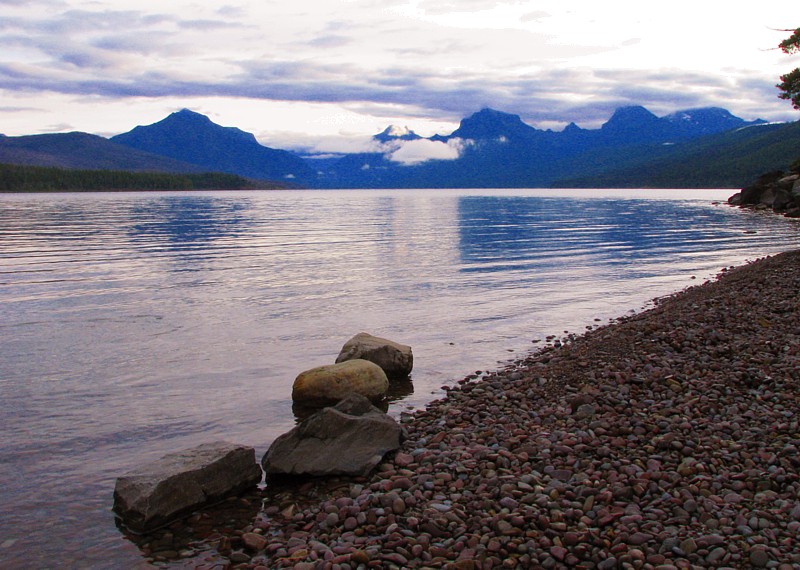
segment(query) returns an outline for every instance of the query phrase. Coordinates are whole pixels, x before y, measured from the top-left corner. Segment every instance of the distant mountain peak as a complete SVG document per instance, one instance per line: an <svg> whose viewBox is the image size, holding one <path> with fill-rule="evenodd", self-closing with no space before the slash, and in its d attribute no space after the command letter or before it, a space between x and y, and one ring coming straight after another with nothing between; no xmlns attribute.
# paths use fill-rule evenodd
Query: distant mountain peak
<svg viewBox="0 0 800 570"><path fill-rule="evenodd" d="M500 123L510 125L522 124L526 126L521 119L519 115L496 110L491 108L484 108L464 120L482 122Z"/></svg>
<svg viewBox="0 0 800 570"><path fill-rule="evenodd" d="M411 130L406 126L401 127L396 125L391 125L380 133L374 136L373 139L382 143L398 140L402 140L406 141L413 140L417 140L423 138Z"/></svg>
<svg viewBox="0 0 800 570"><path fill-rule="evenodd" d="M186 122L189 121L198 124L203 124L205 125L214 124L209 117L200 113L191 110L187 108L182 109L172 113L162 121L182 121Z"/></svg>
<svg viewBox="0 0 800 570"><path fill-rule="evenodd" d="M711 134L756 124L760 124L764 121L758 120L749 122L737 117L724 108L716 107L705 107L678 111L662 118L677 130L690 130L695 133L704 134Z"/></svg>
<svg viewBox="0 0 800 570"><path fill-rule="evenodd" d="M653 113L643 106L639 105L631 105L627 106L623 106L616 109L610 120L614 120L614 117L656 117Z"/></svg>
<svg viewBox="0 0 800 570"><path fill-rule="evenodd" d="M137 126L131 133L148 131L151 135L161 136L177 140L187 137L194 139L201 135L208 137L212 136L223 139L227 139L232 142L240 142L252 145L260 145L253 134L242 130L236 127L224 127L215 123L207 116L186 108L184 108L171 114L162 120L147 126ZM129 133L117 137L121 142L128 138Z"/></svg>
<svg viewBox="0 0 800 570"><path fill-rule="evenodd" d="M477 112L473 113L473 117L479 116L490 117L512 117L519 118L518 115L505 112L494 109L488 107L484 107Z"/></svg>
<svg viewBox="0 0 800 570"><path fill-rule="evenodd" d="M207 116L184 108L151 125L139 126L128 132L112 137L112 141L145 151L151 152L200 166L212 171L228 172L251 178L277 180L281 179L306 180L313 178L311 169L298 157L286 151L271 149L260 144L253 134L234 127L224 127L215 123Z"/></svg>
<svg viewBox="0 0 800 570"><path fill-rule="evenodd" d="M612 116L601 128L605 131L614 131L627 130L633 128L639 128L643 125L652 125L658 122L659 118L647 109L641 106L625 106L617 109Z"/></svg>
<svg viewBox="0 0 800 570"><path fill-rule="evenodd" d="M727 117L733 117L733 115L726 109L719 107L702 107L698 108L694 108L678 111L664 117L667 119L685 119L699 116L706 117L718 116Z"/></svg>
<svg viewBox="0 0 800 570"><path fill-rule="evenodd" d="M461 121L459 128L453 132L450 138L477 139L529 139L539 131L522 121L519 115L507 113L488 108L484 108Z"/></svg>

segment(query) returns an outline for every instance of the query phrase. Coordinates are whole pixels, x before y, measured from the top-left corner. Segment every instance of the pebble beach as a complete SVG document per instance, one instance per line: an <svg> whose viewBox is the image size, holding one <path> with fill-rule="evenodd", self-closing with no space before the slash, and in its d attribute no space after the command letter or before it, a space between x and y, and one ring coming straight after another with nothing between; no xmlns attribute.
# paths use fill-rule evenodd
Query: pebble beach
<svg viewBox="0 0 800 570"><path fill-rule="evenodd" d="M655 301L653 307L605 325L589 326L584 334L549 339L546 346L500 370L467 376L424 410L400 417L407 437L399 451L387 457L372 476L364 479L306 483L300 492L268 488L257 500L265 500L252 524L223 535L209 534L205 540L215 548L191 560L191 567L292 568L296 570L382 568L443 568L464 570L498 568L626 568L668 570L676 568L800 568L800 389L800 251L785 253L722 271L716 279Z"/></svg>

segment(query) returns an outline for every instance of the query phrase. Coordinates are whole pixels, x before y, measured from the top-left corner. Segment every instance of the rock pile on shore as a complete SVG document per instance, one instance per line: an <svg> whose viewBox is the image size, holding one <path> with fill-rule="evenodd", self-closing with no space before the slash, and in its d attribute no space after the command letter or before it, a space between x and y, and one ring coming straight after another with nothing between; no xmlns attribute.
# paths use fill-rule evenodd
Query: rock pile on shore
<svg viewBox="0 0 800 570"><path fill-rule="evenodd" d="M238 567L313 569L405 568L487 569L492 568L639 568L665 570L677 568L791 568L800 566L800 299L800 252L791 252L723 272L719 279L657 301L655 308L567 339L497 372L463 380L425 410L402 418L408 436L400 450L380 465L372 477L350 482L321 500L305 504L266 502L260 517L227 544Z"/></svg>
<svg viewBox="0 0 800 570"><path fill-rule="evenodd" d="M770 209L777 213L793 218L800 218L800 161L798 161L787 171L775 171L763 174L752 184L744 188L739 192L731 196L728 200L730 205L759 209Z"/></svg>

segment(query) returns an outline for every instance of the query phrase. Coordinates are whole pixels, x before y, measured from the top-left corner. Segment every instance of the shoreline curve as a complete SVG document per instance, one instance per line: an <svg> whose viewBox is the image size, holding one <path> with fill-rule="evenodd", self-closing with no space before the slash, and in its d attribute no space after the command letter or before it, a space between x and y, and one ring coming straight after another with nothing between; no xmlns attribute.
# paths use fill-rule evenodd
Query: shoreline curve
<svg viewBox="0 0 800 570"><path fill-rule="evenodd" d="M384 460L372 476L355 480L306 483L299 493L267 488L261 512L253 523L216 543L196 561L199 566L234 561L238 568L292 568L299 570L346 568L602 568L774 567L784 570L800 565L800 389L800 250L771 256L722 272L716 279L652 301L655 306L542 349L477 379L468 377L447 389L444 397L401 419L408 436L398 452Z"/></svg>

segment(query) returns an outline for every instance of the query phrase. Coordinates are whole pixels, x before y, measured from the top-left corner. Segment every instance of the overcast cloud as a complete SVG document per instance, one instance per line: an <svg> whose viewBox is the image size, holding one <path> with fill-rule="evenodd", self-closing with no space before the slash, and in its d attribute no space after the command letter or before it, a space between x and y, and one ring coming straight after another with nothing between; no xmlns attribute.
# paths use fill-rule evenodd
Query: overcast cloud
<svg viewBox="0 0 800 570"><path fill-rule="evenodd" d="M797 26L795 1L728 4L677 0L670 3L500 0L296 0L292 1L234 0L223 6L210 6L187 0L156 1L150 0L4 0L0 5L0 133L19 135L69 129L111 135L160 120L184 106L210 116L216 122L252 132L268 146L330 151L363 148L371 136L391 124L407 125L424 136L454 131L460 119L485 107L518 114L535 127L559 129L570 122L596 129L620 105L643 105L658 115L692 107L721 106L746 119L795 120L798 114L776 95L778 76L797 66L799 60L773 49L787 34L774 29ZM418 142L393 157L411 164L423 156L454 157L458 146Z"/></svg>

